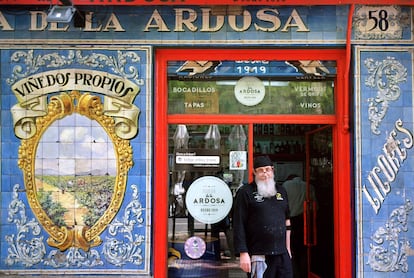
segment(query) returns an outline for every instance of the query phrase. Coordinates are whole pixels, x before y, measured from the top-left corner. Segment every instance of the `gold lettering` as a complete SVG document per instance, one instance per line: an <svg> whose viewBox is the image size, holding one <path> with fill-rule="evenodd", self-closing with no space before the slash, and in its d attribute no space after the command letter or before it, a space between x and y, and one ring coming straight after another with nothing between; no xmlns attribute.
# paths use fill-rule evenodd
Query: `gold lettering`
<svg viewBox="0 0 414 278"><path fill-rule="evenodd" d="M255 30L265 32L274 32L279 30L282 32L289 32L293 26L297 32L310 32L296 9L292 10L290 15L284 25L281 21L278 9L270 8L259 9L256 14L252 15L250 11L244 9L242 13L214 14L213 9L204 7L206 8L200 8L201 12L199 15L196 10L189 8L175 8L175 25L172 31L157 9L154 9L143 30L145 32L149 32L154 30L160 32L183 32L187 31L194 32L198 31L203 32L216 32L222 29L227 20L228 26L234 31L239 32L243 32L254 26ZM120 20L115 13L111 13L107 21L102 23L96 23L93 12L85 12L83 32L107 32L111 31L118 32L126 32ZM64 32L71 28L71 23L48 23L46 19L48 13L41 11L30 11L31 16L30 25L30 31L45 31L48 27L50 31ZM14 30L0 11L0 30ZM255 22L252 21L255 16ZM198 17L201 16L201 21Z"/></svg>
<svg viewBox="0 0 414 278"><path fill-rule="evenodd" d="M48 27L48 23L46 19L48 15L44 12L38 11L31 11L31 18L30 31L43 31ZM57 22L51 22L49 27L49 31L67 31L70 25L66 24L65 24L61 27L60 28Z"/></svg>
<svg viewBox="0 0 414 278"><path fill-rule="evenodd" d="M229 15L228 17L228 21L230 26L234 31L241 32L245 31L250 27L252 20L252 18L250 12L246 10L244 10L243 13L243 25L240 29L237 25L237 21L236 23L237 16L235 15Z"/></svg>
<svg viewBox="0 0 414 278"><path fill-rule="evenodd" d="M175 9L176 15L176 23L174 31L180 32L184 32L184 30L183 25L184 25L191 31L195 32L198 28L193 23L197 18L197 13L192 9ZM188 18L184 20L184 13L188 13Z"/></svg>
<svg viewBox="0 0 414 278"><path fill-rule="evenodd" d="M55 22L51 22L50 25L50 26L49 30L52 31L67 31L69 27L69 24L65 24L61 27L59 27L59 23Z"/></svg>
<svg viewBox="0 0 414 278"><path fill-rule="evenodd" d="M4 16L1 12L0 10L0 28L4 31L12 31L14 30L10 25Z"/></svg>
<svg viewBox="0 0 414 278"><path fill-rule="evenodd" d="M262 27L255 23L254 25L256 29L256 30L261 31L268 32L272 32L276 31L280 28L281 24L281 22L278 16L277 15L279 14L277 9L262 9L257 12L257 18L262 21L272 23L273 27Z"/></svg>
<svg viewBox="0 0 414 278"><path fill-rule="evenodd" d="M121 26L121 25L118 19L114 13L111 13L111 16L110 16L106 25L103 30L104 31L110 31L110 29L112 29L116 32L121 32L126 30Z"/></svg>
<svg viewBox="0 0 414 278"><path fill-rule="evenodd" d="M199 30L202 32L214 32L219 30L223 27L224 23L224 17L225 16L221 15L216 16L216 24L214 27L210 27L210 15L211 9L206 8L202 8L202 28Z"/></svg>
<svg viewBox="0 0 414 278"><path fill-rule="evenodd" d="M307 32L311 31L307 28L299 14L296 10L297 9L293 9L293 10L285 25L284 26L281 31L284 32L288 32L288 29L292 27L298 27L297 32Z"/></svg>
<svg viewBox="0 0 414 278"><path fill-rule="evenodd" d="M157 9L155 9L146 26L143 31L145 32L149 32L150 31L149 28L157 28L158 30L158 32L168 32L170 31L159 13ZM152 24L153 20L155 24Z"/></svg>
<svg viewBox="0 0 414 278"><path fill-rule="evenodd" d="M29 31L42 31L46 29L47 27L47 23L46 19L47 15L45 12L37 11L30 11L31 17L30 23L31 22ZM39 22L39 26L38 24Z"/></svg>
<svg viewBox="0 0 414 278"><path fill-rule="evenodd" d="M95 28L92 27L93 17L93 12L89 12L85 13L85 26L84 31L93 31L97 32L101 30L102 29L102 25L99 25Z"/></svg>

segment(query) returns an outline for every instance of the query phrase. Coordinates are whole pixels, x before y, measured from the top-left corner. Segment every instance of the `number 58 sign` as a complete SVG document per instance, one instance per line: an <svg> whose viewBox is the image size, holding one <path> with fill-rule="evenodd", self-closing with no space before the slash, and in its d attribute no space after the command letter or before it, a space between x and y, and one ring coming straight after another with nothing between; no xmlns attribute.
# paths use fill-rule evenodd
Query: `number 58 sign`
<svg viewBox="0 0 414 278"><path fill-rule="evenodd" d="M353 22L355 39L361 40L396 40L403 39L403 29L409 25L409 17L407 13L402 13L400 6L359 6L356 10L354 15Z"/></svg>

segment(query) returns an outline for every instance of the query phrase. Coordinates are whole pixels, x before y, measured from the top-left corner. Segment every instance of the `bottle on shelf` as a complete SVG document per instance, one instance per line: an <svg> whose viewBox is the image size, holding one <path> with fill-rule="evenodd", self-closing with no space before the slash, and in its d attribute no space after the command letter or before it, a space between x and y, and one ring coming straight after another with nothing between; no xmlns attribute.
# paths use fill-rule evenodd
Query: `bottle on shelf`
<svg viewBox="0 0 414 278"><path fill-rule="evenodd" d="M269 125L267 124L263 124L263 129L262 127L263 135L268 135L269 133Z"/></svg>
<svg viewBox="0 0 414 278"><path fill-rule="evenodd" d="M269 145L269 153L274 153L275 149L275 145L273 141L271 141Z"/></svg>
<svg viewBox="0 0 414 278"><path fill-rule="evenodd" d="M267 143L263 143L262 146L261 151L262 149L262 153L267 154L269 153L268 144Z"/></svg>
<svg viewBox="0 0 414 278"><path fill-rule="evenodd" d="M261 147L259 143L260 142L257 142L255 148L255 153L260 154L261 152Z"/></svg>
<svg viewBox="0 0 414 278"><path fill-rule="evenodd" d="M281 147L279 142L277 142L275 146L274 154L275 152L275 154L279 154L281 151Z"/></svg>

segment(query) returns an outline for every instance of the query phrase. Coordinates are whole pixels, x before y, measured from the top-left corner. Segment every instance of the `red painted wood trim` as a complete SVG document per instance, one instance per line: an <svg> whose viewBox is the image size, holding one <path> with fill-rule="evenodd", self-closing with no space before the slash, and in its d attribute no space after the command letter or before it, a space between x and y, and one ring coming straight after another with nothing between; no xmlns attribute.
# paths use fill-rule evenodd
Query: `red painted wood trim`
<svg viewBox="0 0 414 278"><path fill-rule="evenodd" d="M376 1L368 0L317 0L313 1L305 0L72 0L71 2L76 6L88 5L91 6L145 6L162 5L166 6L177 5L189 5L194 6L201 5L205 6L220 5L247 6L248 5L279 6L294 5L311 6L320 5L348 5L352 4L367 5L400 5L413 6L414 4L412 0L374 0ZM59 5L63 2L64 4L71 1L47 0L0 0L0 5Z"/></svg>
<svg viewBox="0 0 414 278"><path fill-rule="evenodd" d="M164 278L168 276L167 264L168 228L167 218L168 206L168 157L168 135L167 130L168 124L190 124L194 123L201 124L220 123L245 124L249 122L251 127L254 122L262 123L271 122L309 124L314 123L331 124L333 128L334 173L334 186L335 262L335 276L339 278L345 278L353 276L353 253L354 247L352 225L354 219L352 202L353 190L351 182L351 160L350 137L344 117L349 114L349 107L343 103L349 103L349 84L347 68L350 68L345 49L298 49L292 50L258 49L159 49L155 53L156 66L155 71L155 118L154 149L155 153L154 174L154 208L153 213L154 249L154 278ZM296 59L320 59L322 52L324 60L336 60L338 67L336 86L336 115L256 115L252 116L240 115L167 115L167 91L166 67L168 60L240 60L244 59L253 60L279 59L283 60ZM251 150L254 142L249 140L248 145ZM249 139L254 137L249 132Z"/></svg>

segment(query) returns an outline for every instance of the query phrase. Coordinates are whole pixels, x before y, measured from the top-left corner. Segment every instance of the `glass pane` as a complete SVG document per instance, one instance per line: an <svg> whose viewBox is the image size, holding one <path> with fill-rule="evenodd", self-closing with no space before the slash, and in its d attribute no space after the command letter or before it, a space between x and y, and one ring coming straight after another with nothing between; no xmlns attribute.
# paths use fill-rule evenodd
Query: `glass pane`
<svg viewBox="0 0 414 278"><path fill-rule="evenodd" d="M333 207L332 158L332 129L310 124L253 124L253 149L247 150L248 132L248 125L207 125L169 125L169 154L170 158L169 169L170 176L169 195L169 222L168 226L169 254L169 277L244 277L237 260L234 256L232 242L231 211L228 206L222 205L231 202L239 186L248 182L248 169L247 152L251 151L254 155L268 155L275 164L275 177L278 184L283 184L293 173L307 181L307 171L305 164L307 148L310 159L309 179L315 190L318 209L314 211L317 215L316 231L317 239L309 245L311 253L311 270L316 273L320 273L319 267L323 266L323 261L318 261L321 252L327 252L333 259L332 218ZM326 273L333 271L333 268L326 268ZM303 242L304 237L300 235L299 240ZM306 134L310 135L307 143ZM320 227L325 227L322 233ZM302 269L307 269L306 264Z"/></svg>
<svg viewBox="0 0 414 278"><path fill-rule="evenodd" d="M325 114L334 114L334 79L336 75L336 62L332 61L173 61L168 63L168 113L173 114L308 114L312 115Z"/></svg>
<svg viewBox="0 0 414 278"><path fill-rule="evenodd" d="M170 175L168 239L169 243L169 277L229 277L229 271L241 273L238 264L234 258L232 242L231 217L231 208L235 192L240 185L247 182L247 126L239 125L169 125L169 171Z"/></svg>
<svg viewBox="0 0 414 278"><path fill-rule="evenodd" d="M332 127L326 126L309 133L308 141L309 147L309 172L310 174L308 188L311 184L315 191L317 205L309 206L308 212L306 216L308 225L307 230L307 236L308 248L310 248L310 270L315 276L322 277L335 277L334 262L335 258L334 253L334 227L333 192L334 188L333 177L332 134Z"/></svg>

